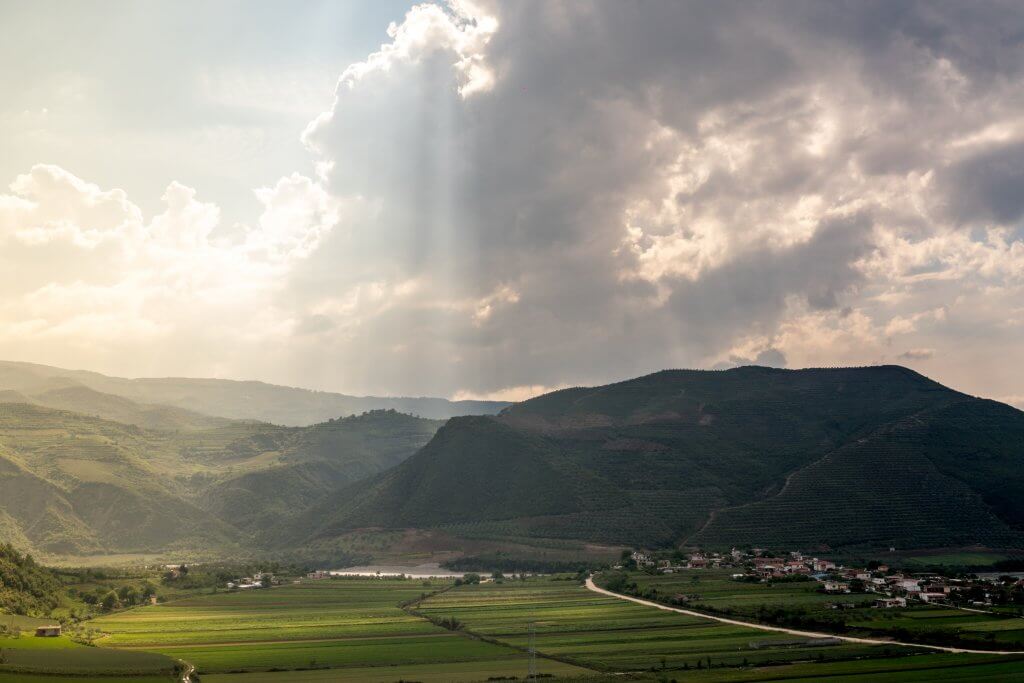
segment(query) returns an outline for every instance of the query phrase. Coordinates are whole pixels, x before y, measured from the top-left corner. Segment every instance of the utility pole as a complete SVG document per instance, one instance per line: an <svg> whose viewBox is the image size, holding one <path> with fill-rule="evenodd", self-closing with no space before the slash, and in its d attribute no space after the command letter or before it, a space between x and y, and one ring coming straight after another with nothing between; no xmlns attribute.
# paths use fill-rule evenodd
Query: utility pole
<svg viewBox="0 0 1024 683"><path fill-rule="evenodd" d="M536 651L535 640L535 622L531 621L529 624L529 638L528 642L529 664L528 681L537 681Z"/></svg>

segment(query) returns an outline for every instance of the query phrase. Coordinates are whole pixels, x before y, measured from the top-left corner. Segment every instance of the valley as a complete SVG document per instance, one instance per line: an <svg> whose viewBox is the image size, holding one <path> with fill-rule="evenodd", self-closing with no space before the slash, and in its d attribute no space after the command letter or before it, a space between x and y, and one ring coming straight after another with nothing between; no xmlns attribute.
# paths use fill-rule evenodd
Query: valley
<svg viewBox="0 0 1024 683"><path fill-rule="evenodd" d="M140 385L106 381L67 387L68 376L18 374L2 364L11 383L0 392L0 534L6 559L0 571L0 681L174 681L190 670L193 681L470 681L527 679L531 671L558 680L805 681L1024 680L1024 638L1014 600L1024 594L1005 582L1000 603L977 610L968 603L900 604L897 592L836 597L821 588L829 578L791 580L754 547L818 554L855 567L865 558L894 565L925 587L941 576L984 595L989 584L970 584L970 573L1024 568L1023 413L1000 403L967 396L898 366L792 371L748 367L725 371L666 371L602 387L566 389L505 407L499 413L433 419L382 408L298 426L141 401ZM409 567L432 565L440 576L333 576L324 570L368 564ZM725 558L731 548L738 565L672 564L681 556ZM59 624L64 631L54 638L31 636L36 626ZM922 646L962 649L964 653L930 651ZM878 599L892 601L893 610L873 607Z"/></svg>

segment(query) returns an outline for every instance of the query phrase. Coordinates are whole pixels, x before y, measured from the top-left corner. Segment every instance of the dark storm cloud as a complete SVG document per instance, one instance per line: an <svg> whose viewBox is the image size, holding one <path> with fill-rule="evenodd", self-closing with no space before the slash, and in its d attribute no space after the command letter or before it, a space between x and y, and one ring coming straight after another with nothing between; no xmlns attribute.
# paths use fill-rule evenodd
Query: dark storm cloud
<svg viewBox="0 0 1024 683"><path fill-rule="evenodd" d="M954 218L963 223L979 221L989 221L1004 224L1019 222L1024 216L1024 142L988 149L960 161L945 171L940 178Z"/></svg>
<svg viewBox="0 0 1024 683"><path fill-rule="evenodd" d="M1003 222L1020 218L1021 143L978 154L949 150L949 143L1019 111L1023 6L1009 3L819 2L544 2L486 4L470 13L497 16L498 28L487 41L474 34L471 18L416 12L405 23L411 38L360 77L341 83L334 111L312 126L306 139L332 167L325 178L335 195L364 197L377 208L313 258L329 286L341 291L367 279L414 282L418 293L392 299L387 311L363 328L386 339L401 332L422 342L401 348L398 368L428 366L432 357L451 361L418 378L482 392L516 384L592 381L666 365L709 363L752 334L769 338L796 308L817 315L856 305L866 282L863 260L877 257L879 231L920 239L934 228L917 206L937 202L927 178L950 190L950 207L966 222L985 216ZM460 95L471 78L454 63L485 65L493 79Z"/></svg>

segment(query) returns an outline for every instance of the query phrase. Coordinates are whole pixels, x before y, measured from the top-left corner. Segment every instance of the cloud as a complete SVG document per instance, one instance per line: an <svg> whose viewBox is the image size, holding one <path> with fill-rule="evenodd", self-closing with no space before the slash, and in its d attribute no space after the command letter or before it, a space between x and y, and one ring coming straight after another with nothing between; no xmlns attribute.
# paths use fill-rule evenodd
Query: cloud
<svg viewBox="0 0 1024 683"><path fill-rule="evenodd" d="M327 197L313 181L295 174L281 179L274 188L256 191L263 212L258 223L235 238L214 237L221 227L219 206L199 200L195 189L173 181L163 195L164 210L148 219L121 189L104 190L54 165L38 165L12 182L10 194L0 195L0 278L8 295L0 305L0 350L30 347L37 353L54 354L58 359L77 358L87 366L130 358L138 359L136 372L158 369L161 350L176 357L183 367L210 368L210 359L224 358L224 348L249 349L249 362L269 339L284 339L289 332L289 312L275 301L291 271L339 221L339 203Z"/></svg>
<svg viewBox="0 0 1024 683"><path fill-rule="evenodd" d="M935 354L934 349L926 348L917 348L913 349L910 349L898 355L900 359L913 361L916 360L930 360Z"/></svg>
<svg viewBox="0 0 1024 683"><path fill-rule="evenodd" d="M1019 5L986 3L966 8L925 3L763 3L463 2L416 5L388 29L384 45L341 71L331 107L309 122L302 137L317 171L315 179L292 173L255 192L257 218L248 226L224 226L215 206L182 184L169 187L164 211L148 220L123 194L45 172L0 199L0 237L24 254L40 248L66 253L71 275L52 279L87 302L91 286L142 287L147 297L124 305L153 324L150 337L171 329L227 372L360 392L474 396L523 394L533 388L605 381L666 367L748 362L791 367L924 360L923 349L944 360L944 379L966 389L1009 395L1024 376L1005 367L1023 367L1024 240L1019 187L1024 126ZM51 283L34 270L21 280L25 297ZM38 298L29 319L49 322L46 298Z"/></svg>

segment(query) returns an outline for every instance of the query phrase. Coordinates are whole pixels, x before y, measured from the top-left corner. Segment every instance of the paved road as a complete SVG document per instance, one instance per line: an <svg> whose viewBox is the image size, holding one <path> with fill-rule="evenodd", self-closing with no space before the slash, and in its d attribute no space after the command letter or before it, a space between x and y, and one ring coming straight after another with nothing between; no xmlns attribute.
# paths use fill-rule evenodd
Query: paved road
<svg viewBox="0 0 1024 683"><path fill-rule="evenodd" d="M853 643L877 645L896 645L952 653L994 654L1001 655L1022 655L1024 651L1007 651L971 649L903 642L891 640L847 636L828 633L798 630L709 615L701 612L668 606L656 602L619 594L601 588L595 585L592 578L587 578L586 587L590 590L600 594L663 610L711 620L732 625L742 626L758 630L782 633L803 637L816 638L831 638Z"/></svg>

